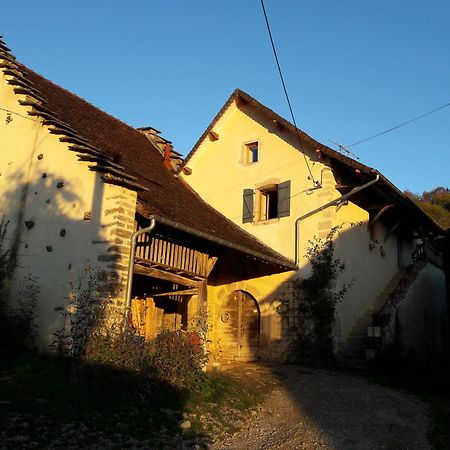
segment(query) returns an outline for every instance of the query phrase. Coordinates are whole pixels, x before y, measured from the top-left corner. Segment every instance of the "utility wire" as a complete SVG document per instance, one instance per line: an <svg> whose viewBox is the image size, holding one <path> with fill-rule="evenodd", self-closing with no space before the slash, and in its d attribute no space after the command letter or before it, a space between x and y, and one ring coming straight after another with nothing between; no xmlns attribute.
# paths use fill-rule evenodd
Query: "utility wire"
<svg viewBox="0 0 450 450"><path fill-rule="evenodd" d="M307 158L303 149L300 135L298 129L293 110L291 104L286 86L282 72L277 53L271 31L269 23L268 18L263 0L261 0L261 4L267 28L269 36L275 59L281 81L284 92L287 102L291 116L293 124L294 124L301 151L305 160L306 165L308 169L310 177L314 185L318 185L314 178Z"/></svg>
<svg viewBox="0 0 450 450"><path fill-rule="evenodd" d="M7 113L16 115L21 117L32 121L39 122L39 120L34 119L30 117L26 116L11 110L0 107L0 110L7 112Z"/></svg>
<svg viewBox="0 0 450 450"><path fill-rule="evenodd" d="M434 109L414 118L407 121L401 123L393 127L388 129L366 138L360 140L348 145L343 146L341 147L346 148L351 147L370 140L385 134L402 127L438 111L450 106L450 102L439 107Z"/></svg>

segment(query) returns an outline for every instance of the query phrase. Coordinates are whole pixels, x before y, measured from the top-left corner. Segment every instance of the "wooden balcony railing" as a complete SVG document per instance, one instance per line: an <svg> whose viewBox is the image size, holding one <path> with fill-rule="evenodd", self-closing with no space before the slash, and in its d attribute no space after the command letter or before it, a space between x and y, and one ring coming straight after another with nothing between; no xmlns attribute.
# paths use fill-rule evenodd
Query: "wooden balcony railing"
<svg viewBox="0 0 450 450"><path fill-rule="evenodd" d="M142 234L137 237L135 258L137 263L144 263L148 266L154 268L160 268L171 272L178 273L178 272L198 278L206 278L208 274L208 265L209 255L201 252L169 241L149 234Z"/></svg>

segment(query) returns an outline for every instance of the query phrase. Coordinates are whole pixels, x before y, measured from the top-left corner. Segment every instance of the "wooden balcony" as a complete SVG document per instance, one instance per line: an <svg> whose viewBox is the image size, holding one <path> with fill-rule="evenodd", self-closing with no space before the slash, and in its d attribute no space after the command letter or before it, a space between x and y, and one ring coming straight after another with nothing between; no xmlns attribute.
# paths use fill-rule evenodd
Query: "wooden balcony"
<svg viewBox="0 0 450 450"><path fill-rule="evenodd" d="M178 244L154 235L148 234L143 234L137 237L136 247L134 273L167 280L176 283L190 287L197 287L198 283L206 279L216 258L210 258L208 254Z"/></svg>

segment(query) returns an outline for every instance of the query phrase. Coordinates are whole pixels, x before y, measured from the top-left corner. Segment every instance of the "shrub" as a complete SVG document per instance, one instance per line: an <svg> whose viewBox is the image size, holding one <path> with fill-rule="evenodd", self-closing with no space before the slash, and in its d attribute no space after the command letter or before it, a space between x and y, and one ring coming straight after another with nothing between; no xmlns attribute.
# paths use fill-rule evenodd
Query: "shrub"
<svg viewBox="0 0 450 450"><path fill-rule="evenodd" d="M195 391L200 389L200 385L204 378L203 367L206 363L207 358L201 346L195 343L190 334L180 331L169 331L165 330L158 334L154 340L148 342L145 364L149 364L149 369L154 371L155 375L160 378L181 389L186 389L190 391Z"/></svg>
<svg viewBox="0 0 450 450"><path fill-rule="evenodd" d="M205 376L202 368L206 361L206 357L201 347L193 343L189 334L181 331L163 331L151 341L145 341L144 338L129 331L111 329L95 331L86 346L83 364L89 375L88 382L96 384L99 380L103 385L107 384L111 391L117 388L126 389L141 398L158 398L161 392L167 393L169 385L173 392L195 392L201 389Z"/></svg>
<svg viewBox="0 0 450 450"><path fill-rule="evenodd" d="M35 279L30 276L25 277L21 284L22 285L14 302L10 300L7 290L6 281L11 274L12 270L9 251L5 249L4 243L9 222L3 217L0 223L0 336L2 353L15 353L19 351L24 351L32 346L36 332L36 328L34 323L36 303L38 290Z"/></svg>

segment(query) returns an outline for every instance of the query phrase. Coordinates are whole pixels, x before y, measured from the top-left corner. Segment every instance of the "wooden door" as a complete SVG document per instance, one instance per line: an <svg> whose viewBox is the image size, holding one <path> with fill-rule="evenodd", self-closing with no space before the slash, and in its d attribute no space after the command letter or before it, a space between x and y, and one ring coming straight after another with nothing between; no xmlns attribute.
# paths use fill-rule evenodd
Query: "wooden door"
<svg viewBox="0 0 450 450"><path fill-rule="evenodd" d="M260 319L260 312L256 301L248 294L242 291L234 291L228 298L223 306L221 318L222 328L220 337L222 350L222 356L226 359L247 361L257 359L259 351Z"/></svg>

